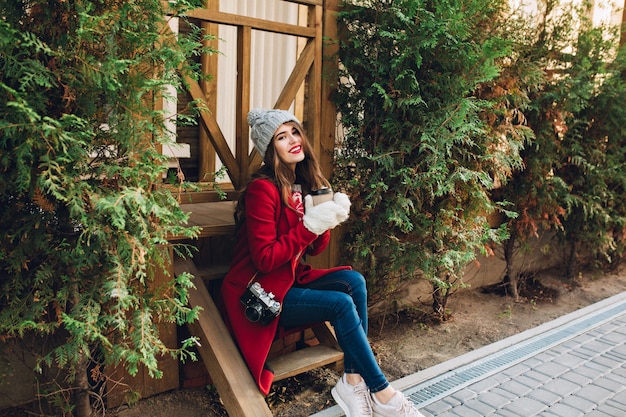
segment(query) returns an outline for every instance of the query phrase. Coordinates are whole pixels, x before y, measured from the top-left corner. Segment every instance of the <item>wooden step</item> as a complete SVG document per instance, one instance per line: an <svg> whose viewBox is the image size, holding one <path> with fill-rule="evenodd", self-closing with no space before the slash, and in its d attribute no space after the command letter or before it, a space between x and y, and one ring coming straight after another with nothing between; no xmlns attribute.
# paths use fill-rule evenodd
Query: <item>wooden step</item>
<svg viewBox="0 0 626 417"><path fill-rule="evenodd" d="M268 367L274 371L274 380L276 381L300 374L316 368L341 361L344 355L343 351L337 350L332 347L320 344L314 346L308 347L285 354L268 361Z"/></svg>
<svg viewBox="0 0 626 417"><path fill-rule="evenodd" d="M199 338L198 350L224 405L229 416L246 417L271 417L272 413L266 403L228 331L216 306L203 281L194 280L196 288L190 289L188 302L191 307L198 306L202 308L197 321L188 324L191 333ZM199 272L191 259L174 258L174 271L177 276L186 271L198 277Z"/></svg>
<svg viewBox="0 0 626 417"><path fill-rule="evenodd" d="M203 237L221 235L234 235L235 227L233 212L234 212L234 203L231 201L221 201L219 202L214 202L190 204L181 204L180 207L184 212L189 212L188 226L199 226L201 230L197 238Z"/></svg>
<svg viewBox="0 0 626 417"><path fill-rule="evenodd" d="M196 265L198 274L199 275L195 277L201 279L205 282L211 281L224 278L229 269L229 264L219 264L217 265Z"/></svg>
<svg viewBox="0 0 626 417"><path fill-rule="evenodd" d="M196 226L200 229L197 238L216 236L233 236L235 232L235 225L233 213L234 211L234 201L218 201L216 202L209 202L190 204L180 204L181 210L189 214L189 218L187 224L189 226ZM168 239L173 242L188 239L182 236L169 236Z"/></svg>

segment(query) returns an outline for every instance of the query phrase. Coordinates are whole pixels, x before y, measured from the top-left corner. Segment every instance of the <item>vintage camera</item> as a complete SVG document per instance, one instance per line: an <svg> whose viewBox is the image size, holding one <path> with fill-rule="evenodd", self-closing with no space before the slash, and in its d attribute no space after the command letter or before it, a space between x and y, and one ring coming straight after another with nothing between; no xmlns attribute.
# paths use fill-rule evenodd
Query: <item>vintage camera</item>
<svg viewBox="0 0 626 417"><path fill-rule="evenodd" d="M265 292L260 283L256 282L247 288L243 295L239 299L245 307L245 315L248 320L252 322L259 322L265 325L270 323L275 318L279 315L281 307L280 303L274 299L274 294Z"/></svg>

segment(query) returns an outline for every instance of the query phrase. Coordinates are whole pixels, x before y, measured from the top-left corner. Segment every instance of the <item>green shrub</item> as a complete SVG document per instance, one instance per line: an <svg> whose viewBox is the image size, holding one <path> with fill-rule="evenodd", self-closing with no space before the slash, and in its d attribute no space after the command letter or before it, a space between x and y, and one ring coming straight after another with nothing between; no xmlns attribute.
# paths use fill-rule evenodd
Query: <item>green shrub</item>
<svg viewBox="0 0 626 417"><path fill-rule="evenodd" d="M395 283L421 274L433 284L435 314L443 319L448 296L463 285L462 278L467 264L475 260L478 252L489 253L489 245L506 237L505 228L491 229L486 218L496 209L490 197L495 182L503 183L514 169L520 167L519 151L529 132L499 104L500 98L478 98L477 91L498 77L501 60L511 54L511 43L500 33L506 2L485 0L465 1L404 0L400 1L367 1L365 6L346 5L346 11L340 14L340 61L343 67L336 102L346 134L337 156L336 180L349 190L355 202L356 218L347 237L350 253L363 265L371 285L385 295L394 289Z"/></svg>
<svg viewBox="0 0 626 417"><path fill-rule="evenodd" d="M70 382L55 381L61 391L78 385L83 393L87 363L96 360L105 365L123 364L132 375L144 364L152 377L161 376L156 359L161 355L187 356L187 345L180 349L163 345L156 325L161 322L187 323L195 319L198 312L185 304L191 276L172 277L160 288L152 284L153 273L170 261L166 238L174 234L192 235L196 231L180 226L186 218L175 198L161 184L167 163L157 147L172 141L164 125L164 115L154 103L166 93L166 85L181 86L179 71L195 71L186 62L192 50L201 44L197 35L177 38L167 31L162 3L156 0L82 1L13 0L1 2L0 37L0 212L0 338L5 349L19 343L51 336L61 341L36 357L36 376L59 367ZM72 401L83 416L90 403L83 396ZM189 7L181 1L177 7Z"/></svg>
<svg viewBox="0 0 626 417"><path fill-rule="evenodd" d="M624 117L624 60L618 50L618 28L593 27L588 18L590 5L561 5L554 0L538 4L538 15L530 16L509 8L508 3L486 0L430 2L425 0L375 1L349 3L339 18L341 32L340 61L343 66L336 101L346 133L337 155L336 173L338 181L352 193L357 215L347 236L349 255L362 265L376 293L386 296L402 281L421 274L433 284L434 312L443 317L447 295L463 285L463 271L480 250L487 253L501 242L507 266L506 277L514 297L518 297L513 257L544 229L556 234L569 248L567 275L574 278L583 254L590 254L596 262L612 263L620 259L624 244ZM486 216L500 214L499 229L488 228Z"/></svg>
<svg viewBox="0 0 626 417"><path fill-rule="evenodd" d="M504 248L511 294L518 298L517 283L519 272L512 261L530 240L544 231L555 233L568 248L566 275L570 280L576 277L580 265L578 260L584 252L600 259L617 253L623 229L622 181L624 131L620 124L626 115L623 100L624 85L620 73L624 69L623 57L615 55L618 43L616 28L594 27L589 19L589 4L578 7L560 5L554 1L548 1L536 20L526 17L513 33L517 33L515 52L505 72L513 73L519 90L525 92L527 99L523 111L527 125L535 132L532 143L523 150L524 169L515 173L513 178L496 196L512 203L520 216L509 221L511 235Z"/></svg>

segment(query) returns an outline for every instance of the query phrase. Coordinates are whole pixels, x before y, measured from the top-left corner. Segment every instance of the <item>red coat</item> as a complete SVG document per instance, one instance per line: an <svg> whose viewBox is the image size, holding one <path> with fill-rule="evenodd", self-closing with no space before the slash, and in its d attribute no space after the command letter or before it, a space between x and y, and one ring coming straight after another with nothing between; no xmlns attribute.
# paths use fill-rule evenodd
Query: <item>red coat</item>
<svg viewBox="0 0 626 417"><path fill-rule="evenodd" d="M283 205L278 188L268 179L257 179L248 184L245 201L246 217L238 233L233 259L230 269L223 282L221 291L223 307L228 325L251 372L263 394L268 394L274 377L273 373L264 367L270 348L275 336L278 323L277 319L266 325L247 320L244 314L244 306L239 300L250 280L258 270L255 280L259 282L266 291L274 294L277 301L282 302L284 296L296 280L300 283L311 282L330 272L351 267L340 267L328 269L313 269L299 260L303 254L316 255L322 252L328 244L331 235L328 231L318 236L305 228L298 213Z"/></svg>

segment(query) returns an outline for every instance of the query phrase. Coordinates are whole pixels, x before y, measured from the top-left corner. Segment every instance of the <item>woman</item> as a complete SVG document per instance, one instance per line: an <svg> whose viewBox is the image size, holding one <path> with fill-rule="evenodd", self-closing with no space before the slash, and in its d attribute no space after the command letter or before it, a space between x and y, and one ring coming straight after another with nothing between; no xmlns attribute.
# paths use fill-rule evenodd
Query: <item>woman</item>
<svg viewBox="0 0 626 417"><path fill-rule="evenodd" d="M316 255L323 251L330 239L330 231L349 217L350 201L345 194L337 192L330 201L314 206L310 192L330 185L322 173L299 121L288 111L253 109L248 116L252 140L264 163L241 193L235 212L238 229L233 261L222 286L222 298L228 324L249 367L262 393L267 396L273 379L273 372L265 364L278 325L288 328L326 321L333 325L338 341L344 352L345 373L332 390L332 395L348 417L381 416L422 416L402 393L391 387L377 364L367 338L367 294L363 276L347 266L325 269L313 269L302 261L304 255ZM247 289L253 283L259 283L264 292ZM261 310L248 309L244 303L253 303ZM273 305L273 301L280 302L280 310Z"/></svg>

